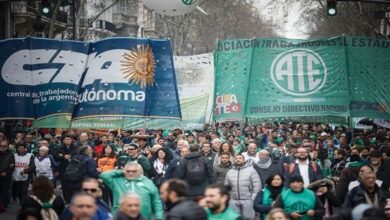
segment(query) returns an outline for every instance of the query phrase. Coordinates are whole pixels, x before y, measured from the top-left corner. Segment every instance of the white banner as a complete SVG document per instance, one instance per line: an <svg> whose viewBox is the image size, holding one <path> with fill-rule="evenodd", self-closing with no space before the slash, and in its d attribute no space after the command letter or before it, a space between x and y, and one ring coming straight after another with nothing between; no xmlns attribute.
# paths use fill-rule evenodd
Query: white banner
<svg viewBox="0 0 390 220"><path fill-rule="evenodd" d="M214 88L214 64L212 52L207 54L203 54L191 56L174 56L174 63L178 88L183 124L184 129L202 129L205 123L211 123Z"/></svg>

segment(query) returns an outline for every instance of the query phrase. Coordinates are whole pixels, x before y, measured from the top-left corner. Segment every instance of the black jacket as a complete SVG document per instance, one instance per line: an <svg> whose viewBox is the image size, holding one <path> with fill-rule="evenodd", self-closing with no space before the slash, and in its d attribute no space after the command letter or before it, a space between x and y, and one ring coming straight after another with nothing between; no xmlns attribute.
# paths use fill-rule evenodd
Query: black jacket
<svg viewBox="0 0 390 220"><path fill-rule="evenodd" d="M61 145L54 154L54 159L59 162L58 172L59 170L60 174L61 175L64 173L67 166L69 162L69 160L65 159L65 155L71 155L71 157L76 156L78 153L78 148L74 145L73 144L68 148L63 145Z"/></svg>
<svg viewBox="0 0 390 220"><path fill-rule="evenodd" d="M140 215L139 216L135 218L131 218L125 215L123 212L119 211L118 211L115 216L114 219L115 220L145 220L145 218Z"/></svg>
<svg viewBox="0 0 390 220"><path fill-rule="evenodd" d="M11 151L7 150L4 152L0 152L0 173L1 173L5 172L7 175L7 177L11 177L14 169L15 159L14 161L14 156Z"/></svg>
<svg viewBox="0 0 390 220"><path fill-rule="evenodd" d="M165 220L206 220L207 216L205 210L195 203L195 202L187 200L182 199L177 202L170 205L167 209L165 213Z"/></svg>
<svg viewBox="0 0 390 220"><path fill-rule="evenodd" d="M360 186L354 188L348 192L347 196L344 203L343 208L348 209L352 209L358 205L360 204L367 203L366 201L365 194L366 190L364 188L362 184L358 185ZM386 203L386 199L389 198L388 194L383 191L382 189L377 186L376 187L375 192L376 192L378 196L379 208L384 211L384 207Z"/></svg>
<svg viewBox="0 0 390 220"><path fill-rule="evenodd" d="M22 209L32 208L35 209L40 212L40 211L42 208L42 206L34 199L29 196L27 196L24 200L22 204ZM63 197L56 196L52 204L52 209L56 212L58 216L60 216L65 207L65 204L62 198Z"/></svg>
<svg viewBox="0 0 390 220"><path fill-rule="evenodd" d="M182 163L181 162L177 170L177 177L186 181L187 183L186 170L187 164L189 160L193 160L195 159L202 158L204 163L206 175L207 177L203 183L194 185L189 183L189 196L194 196L203 195L205 189L208 185L213 183L215 182L213 170L212 165L208 162L206 160L202 154L195 152L185 156Z"/></svg>

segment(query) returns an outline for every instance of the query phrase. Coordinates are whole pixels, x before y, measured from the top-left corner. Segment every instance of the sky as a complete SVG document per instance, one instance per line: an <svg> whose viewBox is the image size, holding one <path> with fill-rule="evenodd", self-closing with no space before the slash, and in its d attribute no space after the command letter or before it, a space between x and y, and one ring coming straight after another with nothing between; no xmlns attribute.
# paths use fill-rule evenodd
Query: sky
<svg viewBox="0 0 390 220"><path fill-rule="evenodd" d="M270 6L269 2L271 1L275 2L277 1L282 3L288 0L255 0L254 5L258 8L261 15L265 18L267 22L271 23L276 33L280 36L285 38L298 39L304 39L309 37L307 33L307 26L299 24L300 12L300 5L296 4L291 7L282 7L282 4L278 4L277 6Z"/></svg>

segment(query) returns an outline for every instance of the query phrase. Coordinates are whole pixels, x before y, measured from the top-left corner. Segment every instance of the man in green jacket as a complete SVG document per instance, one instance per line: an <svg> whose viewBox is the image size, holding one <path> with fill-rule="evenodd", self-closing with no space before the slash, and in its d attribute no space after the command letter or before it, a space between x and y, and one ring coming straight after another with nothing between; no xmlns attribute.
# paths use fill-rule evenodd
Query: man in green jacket
<svg viewBox="0 0 390 220"><path fill-rule="evenodd" d="M206 210L208 220L238 220L242 218L232 209L228 206L229 200L229 192L225 186L221 184L215 184L207 187L205 191L205 200L208 208Z"/></svg>
<svg viewBox="0 0 390 220"><path fill-rule="evenodd" d="M121 196L128 192L133 192L139 195L141 199L141 214L147 219L151 219L152 215L157 219L163 219L163 209L158 190L152 181L146 177L142 175L142 166L135 162L130 162L121 170L115 170L104 172L100 176L103 180L106 185L112 190L113 194L113 212L115 213L119 206L119 201Z"/></svg>

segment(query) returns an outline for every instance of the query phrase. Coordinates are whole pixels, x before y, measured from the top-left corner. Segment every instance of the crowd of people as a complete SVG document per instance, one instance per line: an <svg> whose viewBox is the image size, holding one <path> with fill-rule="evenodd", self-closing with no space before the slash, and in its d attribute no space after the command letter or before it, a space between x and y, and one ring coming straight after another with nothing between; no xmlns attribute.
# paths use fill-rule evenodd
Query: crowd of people
<svg viewBox="0 0 390 220"><path fill-rule="evenodd" d="M206 127L202 130L185 131L180 129L168 130L110 130L105 132L93 130L70 130L60 131L52 129L17 132L13 135L0 134L0 213L6 212L11 204L20 206L18 219L55 220L157 219L186 220L194 219L229 220L243 219L282 220L287 219L312 220L349 220L390 219L390 131L376 126L369 130L359 130L326 124L298 123L260 123L256 125L248 125L232 122L225 122Z"/></svg>

